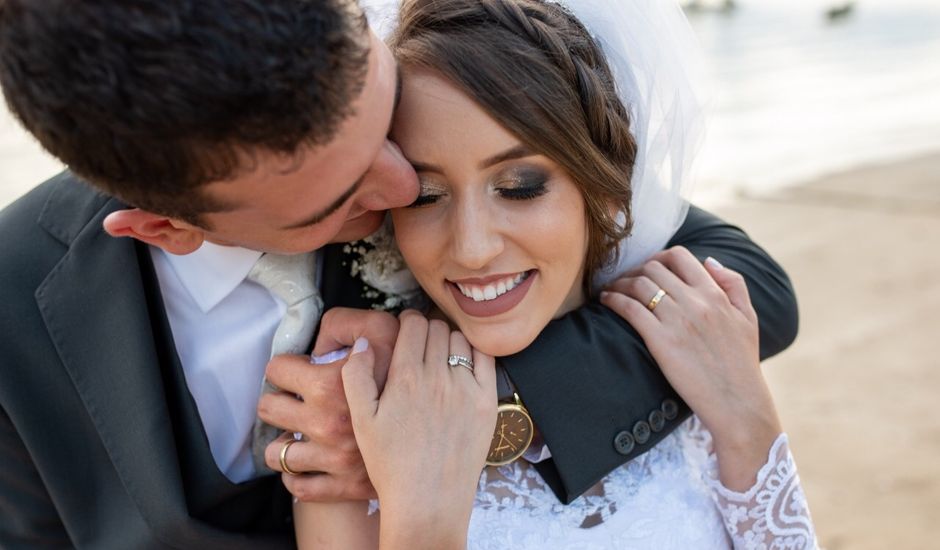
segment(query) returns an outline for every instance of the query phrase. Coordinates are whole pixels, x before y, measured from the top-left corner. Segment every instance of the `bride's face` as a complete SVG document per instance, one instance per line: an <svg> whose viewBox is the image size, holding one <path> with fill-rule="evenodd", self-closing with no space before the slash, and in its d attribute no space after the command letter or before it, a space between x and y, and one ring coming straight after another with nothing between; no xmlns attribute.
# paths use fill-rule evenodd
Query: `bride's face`
<svg viewBox="0 0 940 550"><path fill-rule="evenodd" d="M428 73L412 72L404 79L401 102L395 118L392 135L419 175L420 194L414 205L392 211L398 245L414 275L431 298L477 349L496 356L510 355L527 347L552 319L578 306L583 301L582 282L588 239L584 201L577 186L557 164L543 155L535 154L450 83Z"/></svg>

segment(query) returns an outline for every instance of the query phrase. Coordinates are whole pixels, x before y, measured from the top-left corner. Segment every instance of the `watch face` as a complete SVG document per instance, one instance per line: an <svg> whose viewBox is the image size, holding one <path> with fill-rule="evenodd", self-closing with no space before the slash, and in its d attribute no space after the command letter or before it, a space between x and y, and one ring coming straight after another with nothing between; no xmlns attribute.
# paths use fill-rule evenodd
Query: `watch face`
<svg viewBox="0 0 940 550"><path fill-rule="evenodd" d="M533 423L526 410L522 406L511 404L501 404L498 409L497 420L486 463L491 466L507 464L520 457L528 447L533 437Z"/></svg>

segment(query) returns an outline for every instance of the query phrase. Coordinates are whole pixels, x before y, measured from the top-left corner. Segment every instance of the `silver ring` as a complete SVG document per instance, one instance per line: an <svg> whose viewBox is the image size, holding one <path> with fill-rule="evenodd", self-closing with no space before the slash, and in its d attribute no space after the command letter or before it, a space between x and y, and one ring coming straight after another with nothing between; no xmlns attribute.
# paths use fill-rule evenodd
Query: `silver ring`
<svg viewBox="0 0 940 550"><path fill-rule="evenodd" d="M474 364L472 359L460 355L450 354L447 362L450 367L454 367L461 366L467 369L471 372L475 371L474 370Z"/></svg>

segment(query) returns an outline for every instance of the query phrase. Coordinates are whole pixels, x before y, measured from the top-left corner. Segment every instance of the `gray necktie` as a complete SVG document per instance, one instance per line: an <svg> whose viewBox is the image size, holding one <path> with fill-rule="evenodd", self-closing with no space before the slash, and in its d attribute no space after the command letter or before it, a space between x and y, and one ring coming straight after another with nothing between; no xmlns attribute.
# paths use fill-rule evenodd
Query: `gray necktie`
<svg viewBox="0 0 940 550"><path fill-rule="evenodd" d="M316 287L315 252L288 256L273 254L264 254L254 265L246 278L263 286L287 305L287 310L276 330L272 344L271 356L282 354L303 354L307 352L322 311L323 304ZM266 446L280 434L278 429L263 422L260 418L256 418L252 435L252 453L256 474L271 472L263 460ZM262 393L275 392L279 390L265 379L262 383Z"/></svg>

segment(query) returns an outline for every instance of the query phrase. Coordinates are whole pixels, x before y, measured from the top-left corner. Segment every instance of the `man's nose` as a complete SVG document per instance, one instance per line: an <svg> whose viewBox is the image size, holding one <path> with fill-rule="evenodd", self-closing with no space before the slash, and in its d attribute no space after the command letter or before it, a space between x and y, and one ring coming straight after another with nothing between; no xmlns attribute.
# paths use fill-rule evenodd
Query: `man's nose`
<svg viewBox="0 0 940 550"><path fill-rule="evenodd" d="M419 190L417 176L412 166L405 158L398 146L390 140L386 140L378 156L367 174L363 183L366 191L362 196L360 203L365 209L378 211L407 206L416 200Z"/></svg>

